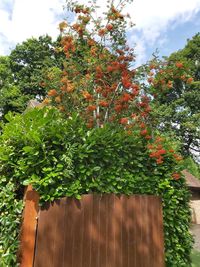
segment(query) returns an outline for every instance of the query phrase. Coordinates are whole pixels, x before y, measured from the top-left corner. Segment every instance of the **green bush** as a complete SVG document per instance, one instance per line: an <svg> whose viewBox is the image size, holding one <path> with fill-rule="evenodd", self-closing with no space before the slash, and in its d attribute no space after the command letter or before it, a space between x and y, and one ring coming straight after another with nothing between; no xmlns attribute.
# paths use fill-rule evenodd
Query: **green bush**
<svg viewBox="0 0 200 267"><path fill-rule="evenodd" d="M84 194L93 192L102 193L145 194L153 194L161 196L163 200L166 266L171 267L187 266L190 261L189 257L192 245L192 240L189 230L190 213L188 204L189 194L183 176L178 180L172 179L172 173L180 171L180 167L171 154L165 153L163 164L156 164L155 159L150 157L146 139L142 138L137 130L131 135L127 134L120 126L107 125L102 128L88 130L77 114L68 119L64 119L60 113L51 107L50 109L34 109L22 115L13 116L7 115L8 122L3 128L3 133L0 138L0 187L1 191L0 195L1 211L1 221L0 260L4 266L16 266L16 259L15 255L18 244L17 240L19 227L20 216L22 209L23 186L31 183L40 195L41 204L65 196L73 196L79 199ZM166 146L171 145L166 141Z"/></svg>

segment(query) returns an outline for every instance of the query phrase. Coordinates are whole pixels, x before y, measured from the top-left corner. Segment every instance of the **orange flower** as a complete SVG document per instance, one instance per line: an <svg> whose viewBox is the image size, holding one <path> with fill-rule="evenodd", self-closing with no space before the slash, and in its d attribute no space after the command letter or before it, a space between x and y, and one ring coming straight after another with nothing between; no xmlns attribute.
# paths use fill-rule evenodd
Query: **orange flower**
<svg viewBox="0 0 200 267"><path fill-rule="evenodd" d="M93 122L89 122L86 124L87 128L92 128L93 126Z"/></svg>
<svg viewBox="0 0 200 267"><path fill-rule="evenodd" d="M176 62L175 64L177 68L183 68L183 63L179 62Z"/></svg>
<svg viewBox="0 0 200 267"><path fill-rule="evenodd" d="M186 80L186 76L184 75L183 75L179 78L181 78L181 80L185 81Z"/></svg>
<svg viewBox="0 0 200 267"><path fill-rule="evenodd" d="M147 129L143 129L145 130L140 131L140 134L143 136L147 135L148 132Z"/></svg>
<svg viewBox="0 0 200 267"><path fill-rule="evenodd" d="M131 135L132 133L132 131L130 130L128 130L126 131L127 135Z"/></svg>
<svg viewBox="0 0 200 267"><path fill-rule="evenodd" d="M137 91L139 90L139 85L137 84L133 84L132 86L132 90L133 89Z"/></svg>
<svg viewBox="0 0 200 267"><path fill-rule="evenodd" d="M177 180L180 179L181 175L178 173L173 173L172 175L173 179Z"/></svg>
<svg viewBox="0 0 200 267"><path fill-rule="evenodd" d="M165 149L161 149L156 152L160 155L166 154L166 150Z"/></svg>
<svg viewBox="0 0 200 267"><path fill-rule="evenodd" d="M68 91L67 90L67 86L65 84L63 87L62 85L60 89L64 92Z"/></svg>
<svg viewBox="0 0 200 267"><path fill-rule="evenodd" d="M163 163L163 159L164 158L160 157L156 160L157 164L162 164Z"/></svg>
<svg viewBox="0 0 200 267"><path fill-rule="evenodd" d="M61 101L61 97L59 96L58 95L55 99L56 104L57 103L60 103Z"/></svg>
<svg viewBox="0 0 200 267"><path fill-rule="evenodd" d="M159 143L165 140L163 139L165 138L160 137L156 137L155 143Z"/></svg>
<svg viewBox="0 0 200 267"><path fill-rule="evenodd" d="M149 77L148 80L149 83L152 83L153 82L153 78L151 77Z"/></svg>
<svg viewBox="0 0 200 267"><path fill-rule="evenodd" d="M132 96L130 94L126 93L125 92L122 96L122 100L123 102L127 102L131 100L132 98Z"/></svg>
<svg viewBox="0 0 200 267"><path fill-rule="evenodd" d="M64 106L59 106L58 109L63 112L64 110L65 112L65 110Z"/></svg>
<svg viewBox="0 0 200 267"><path fill-rule="evenodd" d="M149 106L148 105L145 109L145 113L146 111L147 113L151 111L151 107Z"/></svg>
<svg viewBox="0 0 200 267"><path fill-rule="evenodd" d="M119 104L120 105L116 105L114 108L117 113L119 113L123 108L123 106Z"/></svg>
<svg viewBox="0 0 200 267"><path fill-rule="evenodd" d="M108 66L107 69L108 73L109 72L113 71L113 67L112 66Z"/></svg>
<svg viewBox="0 0 200 267"><path fill-rule="evenodd" d="M120 121L121 124L127 124L128 122L128 118L121 118Z"/></svg>
<svg viewBox="0 0 200 267"><path fill-rule="evenodd" d="M107 104L109 103L103 100L101 100L100 102L99 100L99 105L103 107L108 107L109 104Z"/></svg>
<svg viewBox="0 0 200 267"><path fill-rule="evenodd" d="M131 118L135 118L134 119L138 116L134 113L132 113L131 116Z"/></svg>
<svg viewBox="0 0 200 267"><path fill-rule="evenodd" d="M102 88L101 87L97 87L95 91L98 93L102 92Z"/></svg>
<svg viewBox="0 0 200 267"><path fill-rule="evenodd" d="M63 84L67 84L68 83L68 79L65 75L61 80L61 81Z"/></svg>
<svg viewBox="0 0 200 267"><path fill-rule="evenodd" d="M105 35L106 31L106 29L101 29L98 31L98 35L101 37Z"/></svg>
<svg viewBox="0 0 200 267"><path fill-rule="evenodd" d="M152 70L152 69L156 69L156 65L154 64L150 64L149 68Z"/></svg>
<svg viewBox="0 0 200 267"><path fill-rule="evenodd" d="M168 81L167 86L168 88L172 88L173 86L172 81Z"/></svg>
<svg viewBox="0 0 200 267"><path fill-rule="evenodd" d="M110 31L113 29L113 25L112 24L108 24L106 27L107 30Z"/></svg>
<svg viewBox="0 0 200 267"><path fill-rule="evenodd" d="M89 46L94 46L95 45L95 41L91 39L90 38L87 42Z"/></svg>
<svg viewBox="0 0 200 267"><path fill-rule="evenodd" d="M176 161L181 161L183 158L180 156L176 154L173 155Z"/></svg>
<svg viewBox="0 0 200 267"><path fill-rule="evenodd" d="M124 55L124 51L119 49L117 49L116 52L121 55Z"/></svg>
<svg viewBox="0 0 200 267"><path fill-rule="evenodd" d="M93 98L93 96L87 91L83 91L82 93L83 97L87 100L92 100Z"/></svg>
<svg viewBox="0 0 200 267"><path fill-rule="evenodd" d="M74 88L73 84L69 83L68 83L66 91L68 92L68 93L73 91L74 89Z"/></svg>
<svg viewBox="0 0 200 267"><path fill-rule="evenodd" d="M126 76L122 78L122 83L125 88L130 88L130 87L132 84L130 81L129 77Z"/></svg>
<svg viewBox="0 0 200 267"><path fill-rule="evenodd" d="M149 157L152 158L156 158L157 156L158 155L154 152L150 153Z"/></svg>
<svg viewBox="0 0 200 267"><path fill-rule="evenodd" d="M152 136L148 135L147 136L146 134L145 139L148 140L152 139Z"/></svg>
<svg viewBox="0 0 200 267"><path fill-rule="evenodd" d="M148 144L147 147L149 149L154 149L154 146L152 144Z"/></svg>
<svg viewBox="0 0 200 267"><path fill-rule="evenodd" d="M74 10L76 12L74 13L78 13L82 12L82 8L81 7L77 5Z"/></svg>
<svg viewBox="0 0 200 267"><path fill-rule="evenodd" d="M187 79L187 83L190 84L193 82L193 78L191 77Z"/></svg>
<svg viewBox="0 0 200 267"><path fill-rule="evenodd" d="M140 128L145 128L146 126L144 122L143 121L140 125L139 124Z"/></svg>
<svg viewBox="0 0 200 267"><path fill-rule="evenodd" d="M91 55L96 56L97 52L97 48L94 46L92 46L90 52L91 50Z"/></svg>
<svg viewBox="0 0 200 267"><path fill-rule="evenodd" d="M91 112L92 111L96 110L96 106L94 105L90 105L87 107L87 111Z"/></svg>
<svg viewBox="0 0 200 267"><path fill-rule="evenodd" d="M57 91L55 89L51 89L48 93L48 96L56 96L57 95Z"/></svg>

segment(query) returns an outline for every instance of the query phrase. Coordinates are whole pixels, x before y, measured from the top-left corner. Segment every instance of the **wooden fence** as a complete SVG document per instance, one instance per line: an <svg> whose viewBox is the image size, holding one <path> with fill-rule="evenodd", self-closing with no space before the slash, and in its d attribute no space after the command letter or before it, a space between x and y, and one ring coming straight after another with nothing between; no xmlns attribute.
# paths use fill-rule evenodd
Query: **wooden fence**
<svg viewBox="0 0 200 267"><path fill-rule="evenodd" d="M34 252L34 263L25 267L164 267L164 259L163 230L161 201L159 197L152 196L136 195L128 197L123 195L117 196L113 194L95 195L84 195L80 201L70 198L64 198L50 204L46 204L39 212L36 241Z"/></svg>
<svg viewBox="0 0 200 267"><path fill-rule="evenodd" d="M32 267L33 265L34 256L35 244L36 231L37 227L37 219L39 208L39 195L33 190L31 186L28 186L26 189L24 198L25 206L23 214L23 220L21 230L20 239L21 239L18 257L20 263L20 267Z"/></svg>

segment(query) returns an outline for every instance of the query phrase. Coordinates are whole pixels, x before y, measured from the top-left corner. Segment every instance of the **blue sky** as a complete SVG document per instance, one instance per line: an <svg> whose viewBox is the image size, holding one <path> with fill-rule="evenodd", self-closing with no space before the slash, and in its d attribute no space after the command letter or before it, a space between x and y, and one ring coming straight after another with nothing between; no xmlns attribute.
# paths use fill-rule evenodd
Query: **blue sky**
<svg viewBox="0 0 200 267"><path fill-rule="evenodd" d="M145 62L150 59L151 55L157 48L160 56L166 56L175 51L184 47L188 38L191 39L196 33L200 31L200 0L134 0L127 8L127 12L130 13L132 19L136 26L130 31L128 31L128 40L131 45L137 44L135 50L137 57L137 65ZM9 54L11 50L17 44L31 37L37 37L47 33L55 38L58 34L58 23L67 15L63 10L63 6L66 0L0 0L0 55L4 55ZM101 8L98 15L103 11L106 1L102 0L96 0L100 2ZM87 3L87 0L81 0L81 2Z"/></svg>
<svg viewBox="0 0 200 267"><path fill-rule="evenodd" d="M168 25L165 29L161 29L160 36L156 38L154 42L149 42L141 41L144 49L143 57L141 52L140 58L141 57L142 57L144 61L149 59L152 57L152 53L156 51L157 48L160 57L164 56L168 56L172 53L178 50L183 48L186 44L188 39L192 39L192 38L196 33L200 32L200 8L199 11L191 17L191 19L185 21L181 21L179 24L176 20L176 18L168 24ZM139 30L135 29L135 32L136 36L139 36L138 40L143 39L143 33ZM133 36L134 34L134 29L133 31Z"/></svg>

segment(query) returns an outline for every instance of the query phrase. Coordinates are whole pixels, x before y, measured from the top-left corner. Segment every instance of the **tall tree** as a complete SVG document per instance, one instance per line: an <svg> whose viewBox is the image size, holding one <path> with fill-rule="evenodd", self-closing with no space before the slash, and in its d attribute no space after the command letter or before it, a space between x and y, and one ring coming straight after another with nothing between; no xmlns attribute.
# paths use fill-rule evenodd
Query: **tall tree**
<svg viewBox="0 0 200 267"><path fill-rule="evenodd" d="M0 59L0 119L3 119L5 114L9 111L11 111L22 112L24 109L26 105L27 100L28 100L27 96L23 95L21 92L20 88L14 81L14 77L11 70L10 62L10 58L8 57L1 56Z"/></svg>
<svg viewBox="0 0 200 267"><path fill-rule="evenodd" d="M15 49L12 51L10 55L11 69L14 76L15 84L19 85L23 94L32 96L33 98L35 97L42 98L46 95L46 91L42 85L42 80L44 79L44 75L45 71L52 67L56 66L60 64L59 60L57 60L55 50L56 43L52 41L51 36L45 35L47 36L40 36L38 39L34 38L29 39L22 43L17 45Z"/></svg>
<svg viewBox="0 0 200 267"><path fill-rule="evenodd" d="M0 59L0 119L3 119L5 115L8 111L23 112L27 105L28 100L33 99L44 100L42 99L46 96L45 81L51 81L51 76L57 74L57 70L61 68L63 53L56 53L56 47L60 40L52 41L50 36L46 35L38 38L34 38L28 39L21 44L18 44L14 50L12 50L10 55L6 57L1 56Z"/></svg>
<svg viewBox="0 0 200 267"><path fill-rule="evenodd" d="M183 75L181 80L175 80L172 85L172 90L167 91L165 94L160 94L158 98L155 99L155 107L156 105L155 113L159 127L161 130L175 133L175 134L182 144L182 153L186 156L192 155L198 162L200 153L200 108L199 110L200 104L200 33L197 33L192 39L187 41L186 47L170 55L168 59L169 64L175 63L179 69L185 68L195 80L189 79Z"/></svg>

